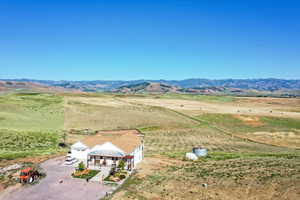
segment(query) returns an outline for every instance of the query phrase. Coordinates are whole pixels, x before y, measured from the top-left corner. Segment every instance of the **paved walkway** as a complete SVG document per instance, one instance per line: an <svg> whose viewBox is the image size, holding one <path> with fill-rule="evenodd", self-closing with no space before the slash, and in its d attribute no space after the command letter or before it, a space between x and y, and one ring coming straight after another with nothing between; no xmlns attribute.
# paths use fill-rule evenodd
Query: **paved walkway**
<svg viewBox="0 0 300 200"><path fill-rule="evenodd" d="M104 178L105 178L109 175L111 167L101 167L101 171L89 181L94 182L102 182Z"/></svg>
<svg viewBox="0 0 300 200"><path fill-rule="evenodd" d="M13 189L8 192L0 193L0 200L98 200L105 196L106 192L112 191L112 188L101 183L97 182L87 182L83 179L72 178L70 174L74 171L74 167L65 166L63 157L58 159L52 159L45 162L41 164L41 167L45 169L47 175L39 184L33 185L27 185Z"/></svg>

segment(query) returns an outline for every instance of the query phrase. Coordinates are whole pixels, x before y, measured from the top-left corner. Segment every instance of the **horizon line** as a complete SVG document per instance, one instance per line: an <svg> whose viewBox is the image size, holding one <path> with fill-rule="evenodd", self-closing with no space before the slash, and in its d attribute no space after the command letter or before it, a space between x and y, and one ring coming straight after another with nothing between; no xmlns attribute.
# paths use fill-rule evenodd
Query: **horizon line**
<svg viewBox="0 0 300 200"><path fill-rule="evenodd" d="M96 81L122 81L126 82L133 81L176 81L195 80L208 80L212 81L229 80L279 80L296 81L300 81L300 78L280 78L269 77L265 78L219 78L215 79L211 78L194 78L174 79L142 79L144 78L137 79L126 79L128 80L122 79L124 80L118 79L97 79L83 80L85 79L80 80L68 79L70 80L64 79L59 80L57 79L47 79L27 78L0 78L0 80L7 81L23 81L21 80L28 81L53 81L60 82L58 81L67 82L82 82L87 81L85 82Z"/></svg>

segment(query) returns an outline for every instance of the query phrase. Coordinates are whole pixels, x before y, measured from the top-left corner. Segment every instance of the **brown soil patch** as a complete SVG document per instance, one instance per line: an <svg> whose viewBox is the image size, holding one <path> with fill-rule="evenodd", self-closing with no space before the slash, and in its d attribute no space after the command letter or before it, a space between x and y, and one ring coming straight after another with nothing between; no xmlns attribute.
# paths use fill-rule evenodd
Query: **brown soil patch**
<svg viewBox="0 0 300 200"><path fill-rule="evenodd" d="M139 178L143 178L147 176L147 175L151 175L155 170L159 170L171 164L170 160L166 159L164 159L157 157L146 157L137 167L138 172L137 175Z"/></svg>
<svg viewBox="0 0 300 200"><path fill-rule="evenodd" d="M237 115L233 115L233 117L240 120L246 125L254 127L259 127L264 125L263 122L261 122L259 117L257 116L251 116Z"/></svg>
<svg viewBox="0 0 300 200"><path fill-rule="evenodd" d="M0 186L0 192L4 190L5 188L1 183Z"/></svg>
<svg viewBox="0 0 300 200"><path fill-rule="evenodd" d="M61 153L57 153L52 155L45 155L41 156L33 157L20 158L13 160L2 161L0 164L0 167L3 167L17 163L31 162L32 163L36 164L41 163L52 158L58 157L67 154L64 152L59 152Z"/></svg>

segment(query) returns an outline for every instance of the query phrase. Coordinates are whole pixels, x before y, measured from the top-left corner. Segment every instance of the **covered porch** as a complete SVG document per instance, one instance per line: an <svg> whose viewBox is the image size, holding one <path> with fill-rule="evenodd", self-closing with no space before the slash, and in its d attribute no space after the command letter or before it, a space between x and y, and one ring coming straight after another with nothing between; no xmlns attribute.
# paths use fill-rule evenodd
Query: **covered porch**
<svg viewBox="0 0 300 200"><path fill-rule="evenodd" d="M117 157L101 155L89 154L88 157L87 164L87 168L92 169L111 168L113 168L118 166L120 161L123 160L125 163L125 169L131 171L134 167L134 156L128 155L126 155L122 157Z"/></svg>
<svg viewBox="0 0 300 200"><path fill-rule="evenodd" d="M96 145L90 152L87 156L87 167L91 169L93 168L98 169L102 167L108 167L112 168L118 166L120 161L123 160L125 163L125 169L130 170L134 169L134 156L124 154L126 153L111 143L109 142L108 142L102 145Z"/></svg>

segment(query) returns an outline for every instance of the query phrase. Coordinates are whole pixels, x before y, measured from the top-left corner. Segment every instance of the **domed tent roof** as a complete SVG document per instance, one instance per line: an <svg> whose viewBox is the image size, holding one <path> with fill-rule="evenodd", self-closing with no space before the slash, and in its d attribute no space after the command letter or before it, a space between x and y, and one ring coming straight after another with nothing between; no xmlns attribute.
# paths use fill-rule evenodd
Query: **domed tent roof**
<svg viewBox="0 0 300 200"><path fill-rule="evenodd" d="M97 145L92 148L90 153L88 154L104 156L117 157L121 157L125 156L125 152L116 146L109 142L107 142L101 145Z"/></svg>
<svg viewBox="0 0 300 200"><path fill-rule="evenodd" d="M81 142L77 142L71 146L72 149L79 150L86 150L88 147Z"/></svg>

